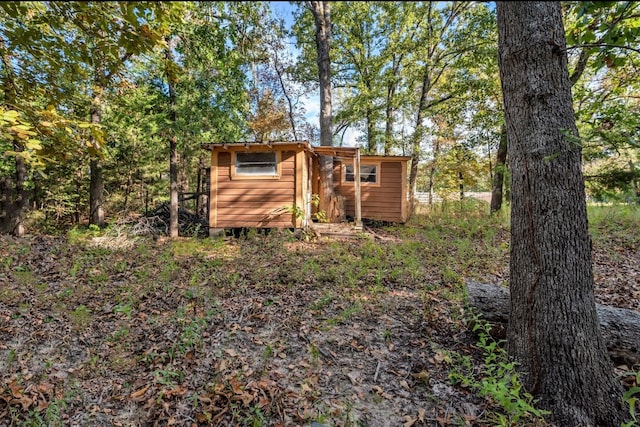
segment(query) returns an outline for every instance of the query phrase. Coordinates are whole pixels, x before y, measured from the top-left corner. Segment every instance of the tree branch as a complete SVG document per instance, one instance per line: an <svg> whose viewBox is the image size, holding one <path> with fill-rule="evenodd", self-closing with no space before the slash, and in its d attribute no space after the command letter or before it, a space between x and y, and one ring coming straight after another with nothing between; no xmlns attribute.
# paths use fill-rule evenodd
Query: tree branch
<svg viewBox="0 0 640 427"><path fill-rule="evenodd" d="M582 48L600 47L617 48L625 50L629 50L640 54L640 49L628 46L622 45L618 45L603 43L588 43L586 44L580 44L568 47L564 49L565 52L573 49Z"/></svg>

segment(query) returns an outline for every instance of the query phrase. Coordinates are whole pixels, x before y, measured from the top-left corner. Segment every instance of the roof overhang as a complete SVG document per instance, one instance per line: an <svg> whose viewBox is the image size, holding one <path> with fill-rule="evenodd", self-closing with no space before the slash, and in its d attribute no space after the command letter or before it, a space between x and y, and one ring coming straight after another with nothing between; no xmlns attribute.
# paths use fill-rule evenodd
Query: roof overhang
<svg viewBox="0 0 640 427"><path fill-rule="evenodd" d="M281 148L286 147L299 148L317 155L323 155L330 156L341 159L355 159L360 149L356 147L313 146L307 141L284 141L248 142L231 142L209 143L201 144L201 148L212 151L236 150L240 148L248 150ZM409 161L412 157L406 156L368 155L360 153L360 158L372 161Z"/></svg>
<svg viewBox="0 0 640 427"><path fill-rule="evenodd" d="M322 146L313 147L313 150L316 154L336 157L349 158L355 158L358 152L359 148L355 147L342 147Z"/></svg>
<svg viewBox="0 0 640 427"><path fill-rule="evenodd" d="M201 144L201 148L210 151L223 151L231 149L243 148L247 150L264 149L271 149L277 147L282 147L287 146L300 148L307 151L314 151L308 141L267 141L265 142L231 142L211 143Z"/></svg>

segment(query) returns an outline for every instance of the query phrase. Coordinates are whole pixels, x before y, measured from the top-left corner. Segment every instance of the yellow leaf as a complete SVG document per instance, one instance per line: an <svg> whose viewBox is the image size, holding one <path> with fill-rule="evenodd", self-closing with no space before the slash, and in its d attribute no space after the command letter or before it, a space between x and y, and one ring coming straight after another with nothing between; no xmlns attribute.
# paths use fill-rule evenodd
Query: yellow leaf
<svg viewBox="0 0 640 427"><path fill-rule="evenodd" d="M30 150L38 150L42 148L41 141L40 141L36 139L28 139L26 145L25 143L25 148L29 149Z"/></svg>

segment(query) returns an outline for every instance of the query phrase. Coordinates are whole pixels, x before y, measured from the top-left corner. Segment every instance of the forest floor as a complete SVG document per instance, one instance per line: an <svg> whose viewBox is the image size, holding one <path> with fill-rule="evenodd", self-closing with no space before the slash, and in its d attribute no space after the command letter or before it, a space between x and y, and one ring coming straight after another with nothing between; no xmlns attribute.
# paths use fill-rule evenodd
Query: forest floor
<svg viewBox="0 0 640 427"><path fill-rule="evenodd" d="M516 425L530 425L540 420L526 409L525 395L511 400L510 409L500 404L500 396L481 393L482 375L489 375L477 334L466 327L469 316L462 302L464 280L501 284L508 282L509 242L508 221L501 217L487 218L486 206L418 215L405 225L373 227L355 238L300 240L287 231L262 234L250 231L237 237L158 239L129 235L123 227L103 231L75 229L61 236L0 237L0 425L57 426L229 425L258 426L495 426L501 417ZM591 221L597 302L640 311L640 214L601 208ZM632 367L619 366L617 371L628 381L633 378L623 374Z"/></svg>

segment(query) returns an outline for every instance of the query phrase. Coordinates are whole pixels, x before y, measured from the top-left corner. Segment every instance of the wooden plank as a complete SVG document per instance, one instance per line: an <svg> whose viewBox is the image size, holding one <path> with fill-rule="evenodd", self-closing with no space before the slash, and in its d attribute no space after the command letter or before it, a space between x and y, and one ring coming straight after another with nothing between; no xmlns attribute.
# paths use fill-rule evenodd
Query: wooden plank
<svg viewBox="0 0 640 427"><path fill-rule="evenodd" d="M267 213L275 209L289 207L293 205L290 199L288 202L259 201L255 202L234 202L236 201L228 202L223 204L219 203L218 209L220 214L223 210L234 210L234 212L238 212L238 209L242 209L243 214L244 212L253 214L259 212L263 212Z"/></svg>
<svg viewBox="0 0 640 427"><path fill-rule="evenodd" d="M216 228L217 216L217 207L218 185L218 153L212 151L211 154L210 181L209 211L209 228Z"/></svg>
<svg viewBox="0 0 640 427"><path fill-rule="evenodd" d="M244 222L230 221L232 222L221 223L220 228L276 228L280 229L289 228L295 228L292 222L264 222L248 221Z"/></svg>
<svg viewBox="0 0 640 427"><path fill-rule="evenodd" d="M232 181L220 183L218 185L219 190L247 189L248 190L254 189L273 190L289 190L293 193L294 189L293 182L285 182L276 180L272 181L252 180L236 180Z"/></svg>
<svg viewBox="0 0 640 427"><path fill-rule="evenodd" d="M218 203L243 202L247 202L264 203L266 199L268 202L279 203L291 203L293 199L292 195L286 194L276 194L266 195L263 193L254 193L250 194L248 193L228 194L218 194Z"/></svg>
<svg viewBox="0 0 640 427"><path fill-rule="evenodd" d="M299 151L295 157L295 165L297 165L296 171L295 182L295 206L305 211L304 202L304 192L303 194L304 184L303 186L304 180L303 172L305 161L305 154L303 151ZM304 218L295 217L294 219L296 228L301 228Z"/></svg>
<svg viewBox="0 0 640 427"><path fill-rule="evenodd" d="M407 192L407 162L401 162L401 189L400 193L401 203L401 217L400 221L404 223L407 219L408 215L407 196L406 198Z"/></svg>

